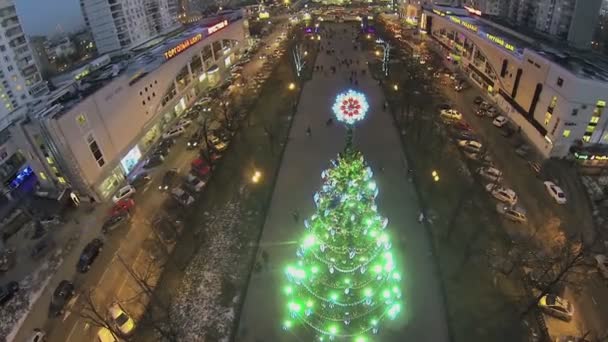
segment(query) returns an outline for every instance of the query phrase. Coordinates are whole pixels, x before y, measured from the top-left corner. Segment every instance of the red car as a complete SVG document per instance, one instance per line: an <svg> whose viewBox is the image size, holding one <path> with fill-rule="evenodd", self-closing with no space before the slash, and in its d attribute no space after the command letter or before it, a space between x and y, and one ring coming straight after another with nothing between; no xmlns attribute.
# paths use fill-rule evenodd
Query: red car
<svg viewBox="0 0 608 342"><path fill-rule="evenodd" d="M110 212L110 216L113 216L121 213L126 212L130 213L133 209L135 207L135 203L134 199L130 198L124 198L126 199L122 199L115 204L112 208Z"/></svg>
<svg viewBox="0 0 608 342"><path fill-rule="evenodd" d="M472 128L468 123L460 121L461 122L457 122L452 125L455 128L461 130L472 131Z"/></svg>
<svg viewBox="0 0 608 342"><path fill-rule="evenodd" d="M201 158L195 158L191 163L191 167L192 173L198 177L203 177L207 176L210 172L211 168L205 159Z"/></svg>

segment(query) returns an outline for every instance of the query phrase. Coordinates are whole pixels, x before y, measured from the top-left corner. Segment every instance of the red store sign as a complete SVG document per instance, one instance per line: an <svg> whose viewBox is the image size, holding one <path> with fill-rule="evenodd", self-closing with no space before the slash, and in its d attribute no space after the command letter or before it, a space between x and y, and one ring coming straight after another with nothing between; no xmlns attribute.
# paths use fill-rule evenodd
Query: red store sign
<svg viewBox="0 0 608 342"><path fill-rule="evenodd" d="M196 35L183 41L174 47L164 52L164 55L167 60L172 58L184 51L193 45L197 43L202 40L203 37L201 33L200 33Z"/></svg>

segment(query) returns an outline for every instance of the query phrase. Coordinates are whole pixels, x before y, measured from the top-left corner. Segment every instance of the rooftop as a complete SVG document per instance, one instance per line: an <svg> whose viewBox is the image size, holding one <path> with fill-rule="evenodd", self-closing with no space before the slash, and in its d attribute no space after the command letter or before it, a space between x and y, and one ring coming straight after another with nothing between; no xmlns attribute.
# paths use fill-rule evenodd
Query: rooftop
<svg viewBox="0 0 608 342"><path fill-rule="evenodd" d="M195 44L211 35L210 28L225 21L228 25L242 18L242 12L238 10L229 12L224 11L217 15L203 19L196 24L153 40L142 49L127 51L123 54L112 57L110 64L92 71L78 81L73 79L69 82L65 82L34 107L33 112L36 117L56 117L66 112L82 100L91 95L116 78L125 75L131 79L129 85L134 84L139 79L158 68L167 61L166 53L185 41L191 41L190 45Z"/></svg>
<svg viewBox="0 0 608 342"><path fill-rule="evenodd" d="M608 60L604 57L591 52L576 50L562 44L529 34L529 32L519 32L504 25L481 17L471 15L463 8L438 5L424 7L426 11L430 11L451 21L501 47L506 51L521 59L525 49L535 52L554 63L559 65L579 77L608 83Z"/></svg>

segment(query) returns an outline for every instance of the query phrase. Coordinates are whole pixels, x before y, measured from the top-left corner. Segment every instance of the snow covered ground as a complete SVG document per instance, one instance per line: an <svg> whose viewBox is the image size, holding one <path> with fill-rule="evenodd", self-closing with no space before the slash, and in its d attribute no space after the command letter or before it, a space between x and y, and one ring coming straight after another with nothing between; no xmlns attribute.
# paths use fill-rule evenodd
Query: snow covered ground
<svg viewBox="0 0 608 342"><path fill-rule="evenodd" d="M247 276L249 264L243 262L243 253L250 253L249 249L243 249L246 245L241 232L244 214L238 201L232 201L212 215L208 214L203 227L197 227L203 231L206 241L188 267L179 296L174 303L172 316L181 333L183 341L228 341L235 318L235 310L241 294L239 292Z"/></svg>
<svg viewBox="0 0 608 342"><path fill-rule="evenodd" d="M13 341L16 335L33 305L41 295L48 284L52 276L63 262L61 250L59 250L36 270L29 276L19 283L20 289L12 299L0 308L0 339L3 341Z"/></svg>

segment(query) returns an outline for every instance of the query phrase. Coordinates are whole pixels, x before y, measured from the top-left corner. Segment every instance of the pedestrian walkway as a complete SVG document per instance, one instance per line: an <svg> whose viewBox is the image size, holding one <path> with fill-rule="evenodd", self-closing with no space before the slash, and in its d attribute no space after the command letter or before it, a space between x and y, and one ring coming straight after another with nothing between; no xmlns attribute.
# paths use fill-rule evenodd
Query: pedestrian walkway
<svg viewBox="0 0 608 342"><path fill-rule="evenodd" d="M378 211L389 219L388 231L393 237L393 250L400 255L398 266L404 275L403 286L403 310L398 321L382 323L378 341L449 341L446 309L431 252L431 244L422 224L418 224L420 209L413 186L407 179L407 171L397 131L388 112L382 109L385 99L376 81L371 78L369 70L363 76L362 71L365 67L365 56L360 49L354 50L354 28L346 24L328 24L336 32L332 38L324 34L321 41L324 50L318 54L316 66L323 66L304 87L291 132L266 220L260 248L266 252L267 265L252 276L245 301L236 340L241 341L303 341L308 339L291 335L280 328L285 315L285 304L280 290L285 282L283 266L294 260L298 241L304 234L303 220L314 213L313 194L321 185L321 173L344 147L345 129L339 123L328 123L334 98L338 93L350 88L361 91L367 95L370 107L368 118L359 123L355 131L354 145L363 152L374 172L380 192L377 199ZM350 63L339 63L346 59ZM328 54L327 49L335 51Z"/></svg>

